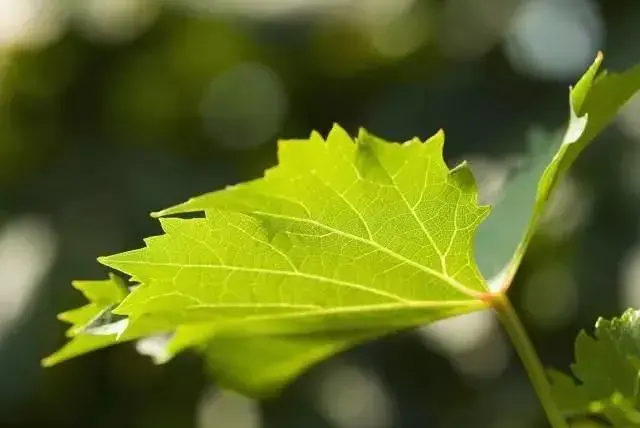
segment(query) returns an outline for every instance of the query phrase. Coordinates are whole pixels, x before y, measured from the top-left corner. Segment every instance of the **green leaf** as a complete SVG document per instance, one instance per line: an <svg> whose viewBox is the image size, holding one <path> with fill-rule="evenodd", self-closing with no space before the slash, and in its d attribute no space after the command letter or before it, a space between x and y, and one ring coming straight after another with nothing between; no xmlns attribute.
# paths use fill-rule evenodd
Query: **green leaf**
<svg viewBox="0 0 640 428"><path fill-rule="evenodd" d="M546 206L548 200L558 181L588 144L612 121L620 109L640 88L640 66L620 74L603 72L598 74L603 58L600 52L593 63L569 93L569 119L565 129L555 134L531 133L529 151L510 173L510 179L502 190L502 196L492 207L492 212L488 219L480 225L475 245L476 260L483 275L488 281L493 291L504 292L510 286Z"/></svg>
<svg viewBox="0 0 640 428"><path fill-rule="evenodd" d="M570 377L555 371L550 373L554 397L559 408L569 416L590 415L602 415L616 427L640 426L640 320L638 311L629 309L619 318L608 320L601 318L596 322L594 337L589 336L583 331L578 335L575 345L575 363L570 367L579 383Z"/></svg>
<svg viewBox="0 0 640 428"><path fill-rule="evenodd" d="M466 164L449 171L442 157L444 137L440 132L424 143L416 139L403 144L390 144L362 131L355 142L345 131L335 125L325 142L316 132L309 139L280 142L278 166L268 171L263 178L196 198L183 205L164 211L162 215L204 210L205 218L161 218L164 235L147 239L145 248L101 259L102 263L126 273L141 283L113 312L133 320L150 315L172 316L181 327L168 349L179 349L176 343L199 343L209 335L214 338L209 347L214 370L228 374L230 386L256 394L283 384L311 363L367 339L448 317L484 308L487 288L472 259L472 242L475 229L488 213L488 208L478 206L475 183ZM255 374L250 385L237 385L237 379L247 373L236 370L241 366Z"/></svg>

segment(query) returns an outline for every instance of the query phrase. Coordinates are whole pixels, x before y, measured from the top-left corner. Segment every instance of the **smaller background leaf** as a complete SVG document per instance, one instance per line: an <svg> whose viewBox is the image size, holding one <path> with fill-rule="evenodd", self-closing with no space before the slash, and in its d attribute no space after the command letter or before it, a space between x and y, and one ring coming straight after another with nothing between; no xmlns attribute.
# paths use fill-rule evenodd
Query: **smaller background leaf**
<svg viewBox="0 0 640 428"><path fill-rule="evenodd" d="M629 309L621 317L610 320L598 319L593 338L582 331L578 336L575 345L575 362L571 367L572 371L579 383L567 376L554 371L550 373L554 397L558 406L568 415L583 414L601 414L617 427L640 426L640 413L638 407L640 396L639 376L640 372L640 321L638 311Z"/></svg>

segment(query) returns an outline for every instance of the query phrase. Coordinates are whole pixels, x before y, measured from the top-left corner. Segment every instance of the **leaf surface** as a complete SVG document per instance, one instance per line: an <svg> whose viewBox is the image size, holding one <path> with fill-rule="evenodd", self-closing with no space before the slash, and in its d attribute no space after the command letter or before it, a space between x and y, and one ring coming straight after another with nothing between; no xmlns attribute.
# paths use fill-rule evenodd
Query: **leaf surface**
<svg viewBox="0 0 640 428"><path fill-rule="evenodd" d="M161 218L164 235L147 239L145 248L103 258L100 262L126 273L139 284L111 313L128 317L132 324L145 317L171 319L178 330L168 349L175 351L213 339L207 347L213 371L229 374L229 386L256 394L282 385L311 363L367 339L486 307L482 298L488 290L473 261L472 246L474 231L490 210L477 204L476 185L466 164L450 170L442 158L444 136L440 132L424 143L416 139L402 144L391 144L362 131L355 141L341 128L335 125L326 141L316 132L307 140L281 141L279 148L279 163L262 178L192 199L183 205L161 212L163 216L196 211L205 212L202 218ZM238 385L238 380L248 369L254 373L251 385Z"/></svg>
<svg viewBox="0 0 640 428"><path fill-rule="evenodd" d="M209 363L219 382L251 394L263 394L282 386L314 362L359 343L391 332L486 307L480 298L487 290L471 256L473 233L489 209L478 206L474 180L465 164L450 172L442 157L444 137L440 132L425 143L415 139L404 144L391 144L362 131L355 142L343 129L335 125L325 142L316 132L306 141L284 141L279 146L279 165L267 172L264 178L199 197L160 213L164 216L203 210L206 218L192 219L165 218L161 220L166 235L147 241L147 248L103 259L104 263L148 284L130 295L116 311L134 318L148 312L174 310L184 315L184 324L206 321L200 325L184 325L169 346L170 352L181 349L180 344L201 343L208 333L212 339L205 348ZM175 308L177 294L183 306Z"/></svg>

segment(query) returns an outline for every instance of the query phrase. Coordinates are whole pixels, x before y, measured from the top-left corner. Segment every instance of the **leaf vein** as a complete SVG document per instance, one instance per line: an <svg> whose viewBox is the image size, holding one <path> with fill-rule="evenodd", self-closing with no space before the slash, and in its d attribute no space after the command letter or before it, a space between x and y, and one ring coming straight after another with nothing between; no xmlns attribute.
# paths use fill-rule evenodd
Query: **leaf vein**
<svg viewBox="0 0 640 428"><path fill-rule="evenodd" d="M407 302L408 300L398 295L355 283L299 271L294 271L280 270L261 268L253 268L238 266L203 264L193 264L162 262L121 260L116 263L121 265L128 264L132 264L162 267L171 267L184 268L186 267L204 269L217 269L244 272L260 273L270 275L300 277L317 281L331 283L366 292L400 302Z"/></svg>
<svg viewBox="0 0 640 428"><path fill-rule="evenodd" d="M483 293L469 288L443 273L407 258L384 246L376 242L332 227L312 219L308 219L260 211L253 211L252 214L259 216L278 218L286 220L304 223L311 224L347 238L357 240L374 247L383 252L414 267L438 278L446 282L452 287L464 294L473 298L478 298L482 297Z"/></svg>

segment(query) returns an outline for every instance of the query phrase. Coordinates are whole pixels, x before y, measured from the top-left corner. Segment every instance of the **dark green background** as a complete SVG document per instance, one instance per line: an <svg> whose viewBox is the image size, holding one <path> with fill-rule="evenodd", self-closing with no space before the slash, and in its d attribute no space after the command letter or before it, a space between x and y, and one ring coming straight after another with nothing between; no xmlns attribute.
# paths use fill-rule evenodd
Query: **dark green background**
<svg viewBox="0 0 640 428"><path fill-rule="evenodd" d="M524 150L527 131L556 131L568 117L567 90L602 48L607 68L622 69L640 61L640 3L629 0L564 2L565 16L555 1L545 0L554 18L535 21L522 45L504 50L515 24L516 1L504 0L418 1L389 28L383 22L393 8L375 15L376 2L363 2L368 13L310 9L310 0L303 15L256 15L262 1L240 2L248 7L230 15L207 11L207 1L130 2L149 6L114 25L104 11L88 22L79 1L43 1L71 14L58 35L41 44L11 45L0 37L0 263L0 314L9 312L12 294L18 293L15 272L33 269L15 251L1 237L21 224L17 240L29 244L29 235L19 235L35 224L49 229L54 243L52 264L41 277L28 304L12 319L0 316L0 427L169 427L236 428L229 416L235 409L223 400L206 422L199 423L204 394L213 387L196 355L184 355L165 366L154 366L130 344L95 353L51 369L41 369L38 360L63 343L63 327L54 314L83 303L69 283L74 279L102 279L106 274L94 258L141 246L143 238L160 232L148 213L200 193L256 177L275 162L276 137L305 137L313 128L325 134L336 121L354 134L361 125L386 139L426 138L441 127L447 132L446 156L451 161L488 157L498 160ZM315 367L276 399L261 404L259 409L265 428L545 427L536 399L519 364L498 330L454 359L414 331L368 344ZM537 236L513 287L513 296L545 364L565 368L571 360L573 338L579 328L589 328L599 315L610 316L637 302L624 297L634 288L624 274L640 262L630 259L637 242L639 173L633 178L640 152L640 111L629 110L626 125L613 125L584 153L570 173L580 192L559 197L559 211ZM345 365L362 369L366 379L376 379L394 410L388 425L377 421L340 426L318 400L333 370ZM367 383L358 383L351 370L335 376L334 383L356 415L381 410L368 400ZM604 36L586 49L569 36L575 20L587 23L587 34ZM516 58L533 46L548 56L529 65ZM50 18L55 11L42 6L37 14ZM555 66L566 66L563 73L543 73ZM18 0L0 13L18 11ZM575 220L577 225L564 233L561 226ZM385 55L379 46L388 46L396 55ZM369 12L374 16L367 25L361 24ZM186 3L200 4L200 8L188 9Z"/></svg>

